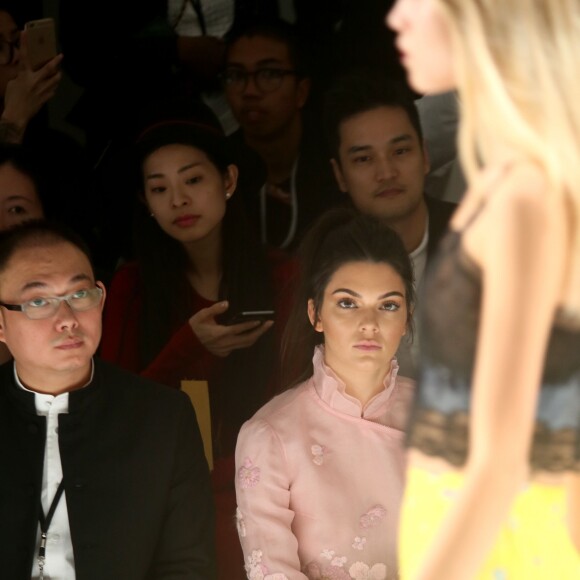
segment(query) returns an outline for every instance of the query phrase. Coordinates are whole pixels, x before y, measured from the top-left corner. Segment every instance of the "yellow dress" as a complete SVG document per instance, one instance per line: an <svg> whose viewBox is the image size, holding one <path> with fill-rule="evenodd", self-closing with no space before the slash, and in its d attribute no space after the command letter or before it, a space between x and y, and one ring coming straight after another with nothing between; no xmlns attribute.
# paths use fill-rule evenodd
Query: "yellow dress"
<svg viewBox="0 0 580 580"><path fill-rule="evenodd" d="M477 580L580 580L580 556L571 541L566 528L566 494L563 486L531 483L518 495L510 513L501 529L494 547L477 576ZM399 541L400 573L401 580L409 580L415 577L436 534L461 488L463 478L461 472L451 471L436 474L420 468L410 467L401 518Z"/></svg>
<svg viewBox="0 0 580 580"><path fill-rule="evenodd" d="M462 487L462 469L468 453L471 388L481 301L481 275L461 250L461 232L451 231L441 242L438 254L425 280L420 325L421 347L421 372L407 437L411 453L401 516L399 543L399 567L402 580L412 580L424 561L425 555ZM502 526L494 547L475 578L489 580L580 580L580 555L573 544L566 526L566 488L562 485L539 483L540 478L535 478L518 495ZM563 481L566 473L580 474L580 329L570 329L556 316L547 350L537 410L534 436L531 448L530 467L534 473L546 472L555 475L552 481ZM436 464L444 468L430 469Z"/></svg>

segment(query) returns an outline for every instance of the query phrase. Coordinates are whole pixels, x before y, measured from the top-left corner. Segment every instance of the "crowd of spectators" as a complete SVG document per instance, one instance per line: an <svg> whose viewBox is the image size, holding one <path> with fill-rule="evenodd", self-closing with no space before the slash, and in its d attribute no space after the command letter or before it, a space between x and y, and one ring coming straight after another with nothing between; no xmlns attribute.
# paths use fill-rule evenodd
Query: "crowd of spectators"
<svg viewBox="0 0 580 580"><path fill-rule="evenodd" d="M0 3L0 230L45 215L75 230L90 247L97 276L108 287L100 357L177 390L185 378L208 381L212 424L213 460L212 487L217 510L216 533L218 577L230 580L246 577L235 524L234 453L239 428L282 387L279 350L299 269L294 254L311 226L332 206L348 206L385 224L399 235L413 266L418 287L426 264L454 209L438 180L425 195L432 154L427 152L414 99L420 97L408 89L382 17L393 2L388 0L308 2L233 1L99 2L92 6L90 27L86 22L85 2L60 0L56 29L62 52L35 71L28 62L26 34L14 11ZM64 72L84 90L67 120L82 130L82 143L51 126L46 108L58 102ZM401 375L415 374L410 331L401 344ZM233 321L235 313L271 310L265 321ZM438 112L427 114L431 133L437 138ZM447 142L454 142L453 126L445 132ZM10 360L10 352L4 347L0 359ZM454 148L444 163L454 162Z"/></svg>

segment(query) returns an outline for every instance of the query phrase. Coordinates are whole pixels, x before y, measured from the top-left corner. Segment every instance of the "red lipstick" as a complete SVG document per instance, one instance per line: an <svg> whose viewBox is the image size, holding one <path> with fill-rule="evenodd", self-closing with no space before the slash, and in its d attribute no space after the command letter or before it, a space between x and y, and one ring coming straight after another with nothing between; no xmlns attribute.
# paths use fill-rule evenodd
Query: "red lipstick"
<svg viewBox="0 0 580 580"><path fill-rule="evenodd" d="M187 228L195 225L201 216L197 215L188 214L181 216L177 217L173 222L176 226L183 228Z"/></svg>

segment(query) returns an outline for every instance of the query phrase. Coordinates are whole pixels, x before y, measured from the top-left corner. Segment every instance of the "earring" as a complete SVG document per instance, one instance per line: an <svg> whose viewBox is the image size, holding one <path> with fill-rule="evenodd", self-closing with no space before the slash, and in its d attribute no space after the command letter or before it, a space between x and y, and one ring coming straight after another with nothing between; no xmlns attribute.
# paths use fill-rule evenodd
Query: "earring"
<svg viewBox="0 0 580 580"><path fill-rule="evenodd" d="M231 197L231 193L230 192L226 192L225 194L225 198L228 199Z"/></svg>
<svg viewBox="0 0 580 580"><path fill-rule="evenodd" d="M155 217L153 212L151 212L150 215L150 217Z"/></svg>

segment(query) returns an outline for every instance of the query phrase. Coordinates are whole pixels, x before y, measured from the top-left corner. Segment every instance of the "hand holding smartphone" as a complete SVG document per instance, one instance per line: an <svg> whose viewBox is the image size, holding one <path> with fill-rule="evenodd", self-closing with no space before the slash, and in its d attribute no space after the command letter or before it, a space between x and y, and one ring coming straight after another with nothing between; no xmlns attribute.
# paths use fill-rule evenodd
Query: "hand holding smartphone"
<svg viewBox="0 0 580 580"><path fill-rule="evenodd" d="M55 24L53 18L47 18L30 21L25 24L27 53L30 66L34 71L38 70L57 55Z"/></svg>
<svg viewBox="0 0 580 580"><path fill-rule="evenodd" d="M273 310L257 310L255 311L243 311L239 312L227 320L224 324L229 326L230 325L238 324L246 322L255 321L265 322L269 320L273 320L275 313Z"/></svg>

